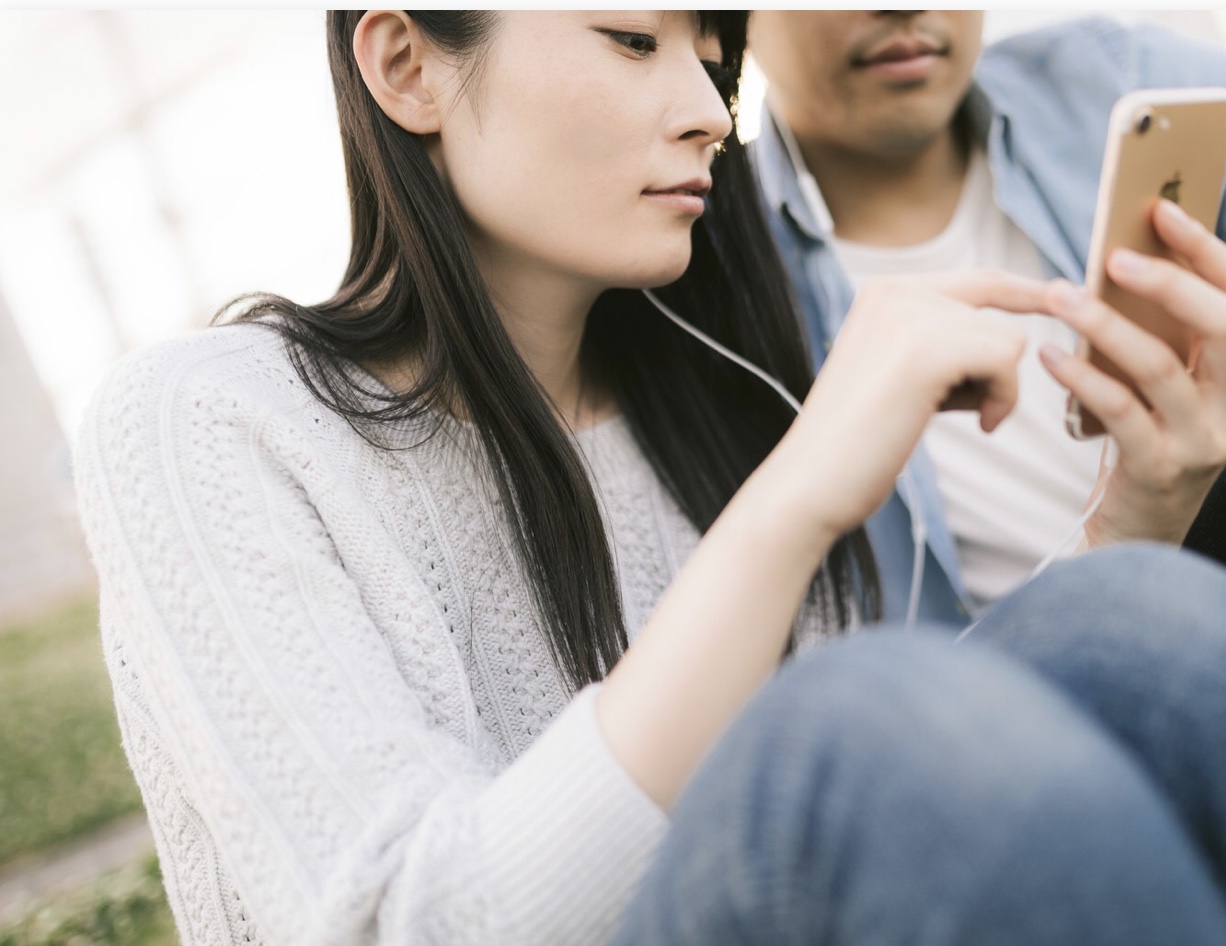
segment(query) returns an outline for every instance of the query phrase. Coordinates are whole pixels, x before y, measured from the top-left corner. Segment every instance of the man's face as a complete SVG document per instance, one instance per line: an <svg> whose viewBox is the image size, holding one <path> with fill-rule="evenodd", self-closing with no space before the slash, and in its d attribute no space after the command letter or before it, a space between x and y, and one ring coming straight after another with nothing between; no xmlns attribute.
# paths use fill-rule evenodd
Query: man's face
<svg viewBox="0 0 1226 946"><path fill-rule="evenodd" d="M750 50L771 84L771 100L782 118L800 138L878 158L902 158L920 152L946 129L970 85L972 73L981 49L982 11L822 11L757 11L750 17Z"/></svg>

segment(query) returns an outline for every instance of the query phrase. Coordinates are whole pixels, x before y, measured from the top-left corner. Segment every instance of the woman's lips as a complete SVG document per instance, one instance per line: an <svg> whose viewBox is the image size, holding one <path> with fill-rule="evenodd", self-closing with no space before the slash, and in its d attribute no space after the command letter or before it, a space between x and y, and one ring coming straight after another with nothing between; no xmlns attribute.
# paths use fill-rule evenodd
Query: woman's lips
<svg viewBox="0 0 1226 946"><path fill-rule="evenodd" d="M711 185L710 180L693 180L666 189L656 190L645 190L642 194L655 202L694 216L701 216L705 209L704 195L709 192Z"/></svg>
<svg viewBox="0 0 1226 946"><path fill-rule="evenodd" d="M680 191L646 191L642 194L654 202L696 216L701 216L705 209L705 202L703 198L692 192Z"/></svg>

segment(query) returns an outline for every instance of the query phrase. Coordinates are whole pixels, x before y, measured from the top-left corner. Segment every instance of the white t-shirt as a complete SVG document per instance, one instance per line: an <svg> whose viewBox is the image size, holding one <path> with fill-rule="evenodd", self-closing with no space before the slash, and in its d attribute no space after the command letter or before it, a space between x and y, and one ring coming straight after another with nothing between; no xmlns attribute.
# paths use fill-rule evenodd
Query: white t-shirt
<svg viewBox="0 0 1226 946"><path fill-rule="evenodd" d="M974 412L946 412L932 418L923 441L937 469L940 488L972 608L977 611L1024 581L1036 565L1069 537L1084 509L1098 475L1102 441L1076 442L1064 428L1066 391L1055 382L1037 359L1039 345L1050 342L1072 351L1074 333L1058 320L1040 315L1021 316L985 309L984 317L1014 320L1024 326L1030 342L1019 366L1019 401L1015 411L990 435L983 433ZM996 205L986 158L978 149L973 154L960 202L946 230L928 242L901 248L881 248L834 239L835 252L855 285L872 276L989 267L1039 279L1047 278L1036 247Z"/></svg>

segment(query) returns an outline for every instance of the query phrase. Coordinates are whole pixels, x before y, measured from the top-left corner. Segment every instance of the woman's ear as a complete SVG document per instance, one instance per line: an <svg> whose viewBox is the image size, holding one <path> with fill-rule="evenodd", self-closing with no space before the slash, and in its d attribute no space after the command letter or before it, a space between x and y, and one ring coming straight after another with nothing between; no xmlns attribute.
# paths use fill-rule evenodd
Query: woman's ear
<svg viewBox="0 0 1226 946"><path fill-rule="evenodd" d="M434 48L426 42L416 23L403 11L372 11L365 12L354 31L353 48L358 67L365 84L383 112L405 130L417 134L436 133L440 127L440 107L434 96L441 62Z"/></svg>

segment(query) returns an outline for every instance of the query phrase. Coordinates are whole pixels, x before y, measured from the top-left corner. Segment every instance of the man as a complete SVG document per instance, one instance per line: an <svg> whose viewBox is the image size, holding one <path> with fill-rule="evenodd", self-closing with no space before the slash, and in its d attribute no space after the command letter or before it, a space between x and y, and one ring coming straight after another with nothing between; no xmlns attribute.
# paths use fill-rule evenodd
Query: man
<svg viewBox="0 0 1226 946"><path fill-rule="evenodd" d="M855 284L870 276L981 267L1083 283L1109 111L1119 96L1135 88L1226 84L1226 49L1186 39L1152 26L1133 30L1102 19L1052 27L981 49L982 11L760 11L751 18L750 49L770 83L768 110L753 151L771 223L803 311L819 368L853 299ZM1087 540L1090 545L1129 538L1180 539L1221 467L1180 470L1185 517L1174 536L1151 516L1135 515L1129 529L1104 528L1102 511L1081 530L1077 525L1101 471L1102 441L1075 442L1064 431L1065 392L1035 354L1044 342L1071 350L1074 335L1063 323L1037 315L1022 318L1033 343L1019 367L1020 399L1014 414L989 438L970 414L946 413L934 420L893 497L868 525L883 578L886 617L912 615L961 623L1022 581L1045 555ZM1110 503L1150 508L1163 485L1136 472L1151 451L1179 452L1168 443L1127 437L1119 469L1109 470ZM1221 559L1226 553L1226 480L1219 480L1188 535L1188 543ZM915 585L914 549L923 546L922 585ZM1195 436L1187 428L1168 440ZM1187 485L1199 475L1200 493Z"/></svg>

